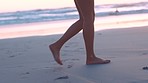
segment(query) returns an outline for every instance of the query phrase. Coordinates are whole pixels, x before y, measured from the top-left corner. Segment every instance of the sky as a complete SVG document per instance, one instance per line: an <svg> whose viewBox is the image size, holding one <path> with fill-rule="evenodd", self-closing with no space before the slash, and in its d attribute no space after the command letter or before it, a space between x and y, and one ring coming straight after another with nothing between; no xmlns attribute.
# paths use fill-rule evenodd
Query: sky
<svg viewBox="0 0 148 83"><path fill-rule="evenodd" d="M0 6L0 12L6 12L19 11L26 10L41 9L47 9L56 8L67 7L71 7L75 6L73 0L0 0L1 5ZM126 3L133 2L137 2L148 1L146 0L95 0L95 4L105 4L120 3Z"/></svg>

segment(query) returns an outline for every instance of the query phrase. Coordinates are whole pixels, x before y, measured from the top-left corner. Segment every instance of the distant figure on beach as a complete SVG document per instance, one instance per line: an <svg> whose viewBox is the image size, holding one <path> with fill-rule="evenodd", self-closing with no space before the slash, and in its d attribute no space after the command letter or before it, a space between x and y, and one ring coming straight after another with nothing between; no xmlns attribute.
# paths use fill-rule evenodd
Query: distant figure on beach
<svg viewBox="0 0 148 83"><path fill-rule="evenodd" d="M119 13L118 9L116 7L116 9L115 13Z"/></svg>
<svg viewBox="0 0 148 83"><path fill-rule="evenodd" d="M117 9L113 12L109 13L109 15L118 15L119 14L119 10L116 8Z"/></svg>
<svg viewBox="0 0 148 83"><path fill-rule="evenodd" d="M98 64L105 64L110 63L110 60L104 60L100 58L96 57L95 53L94 52L94 23L95 17L94 4L94 0L74 0L75 4L79 14L79 20L74 23L74 24L69 27L69 28L59 40L54 43L50 45L49 46L50 49L56 62L61 65L63 65L63 64L60 58L60 52L61 48L64 44L66 42L71 38L76 35L76 34L82 30L83 30L83 34L86 50L86 63L87 65Z"/></svg>

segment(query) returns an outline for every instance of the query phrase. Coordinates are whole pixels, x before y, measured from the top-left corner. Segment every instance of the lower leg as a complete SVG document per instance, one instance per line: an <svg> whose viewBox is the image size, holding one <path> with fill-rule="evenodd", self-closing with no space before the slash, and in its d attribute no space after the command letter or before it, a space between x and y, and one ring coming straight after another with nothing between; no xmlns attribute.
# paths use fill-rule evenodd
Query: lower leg
<svg viewBox="0 0 148 83"><path fill-rule="evenodd" d="M110 60L104 60L95 56L94 49L94 44L93 46L94 42L94 28L93 19L91 23L91 21L84 23L83 34L84 39L86 48L86 56L87 54L86 63L87 65L94 64L105 64L110 62Z"/></svg>
<svg viewBox="0 0 148 83"><path fill-rule="evenodd" d="M66 42L75 35L81 30L82 30L83 21L79 20L76 22L71 26L70 27L59 40L54 43L57 47L59 49L62 47L65 42Z"/></svg>
<svg viewBox="0 0 148 83"><path fill-rule="evenodd" d="M83 17L84 22L83 25L83 35L85 43L86 51L87 58L86 60L86 64L103 64L111 62L108 60L104 60L100 58L98 58L95 56L94 49L94 44L93 46L94 42L94 13L95 15L94 10L94 0L76 0L76 4L77 3L81 13ZM84 3L85 1L85 5Z"/></svg>
<svg viewBox="0 0 148 83"><path fill-rule="evenodd" d="M79 20L73 24L66 32L58 41L50 45L49 47L52 53L55 60L58 64L62 65L62 61L60 59L60 50L64 43L67 41L79 32L82 28L83 22L80 20Z"/></svg>
<svg viewBox="0 0 148 83"><path fill-rule="evenodd" d="M86 49L87 60L90 58L95 56L94 51L94 44L93 46L94 42L94 25L93 24L89 22L90 23L84 23L83 35Z"/></svg>

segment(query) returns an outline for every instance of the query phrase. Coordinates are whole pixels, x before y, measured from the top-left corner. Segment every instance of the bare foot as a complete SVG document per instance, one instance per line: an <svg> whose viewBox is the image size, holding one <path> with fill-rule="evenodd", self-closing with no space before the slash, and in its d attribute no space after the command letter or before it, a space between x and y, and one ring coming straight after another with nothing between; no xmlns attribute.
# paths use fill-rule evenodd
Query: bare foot
<svg viewBox="0 0 148 83"><path fill-rule="evenodd" d="M86 64L88 65L99 64L106 64L112 62L109 60L105 60L95 57L92 58L87 60Z"/></svg>
<svg viewBox="0 0 148 83"><path fill-rule="evenodd" d="M63 64L60 59L60 56L59 49L58 49L52 44L53 45L49 45L49 49L50 49L56 62L61 65L63 65Z"/></svg>

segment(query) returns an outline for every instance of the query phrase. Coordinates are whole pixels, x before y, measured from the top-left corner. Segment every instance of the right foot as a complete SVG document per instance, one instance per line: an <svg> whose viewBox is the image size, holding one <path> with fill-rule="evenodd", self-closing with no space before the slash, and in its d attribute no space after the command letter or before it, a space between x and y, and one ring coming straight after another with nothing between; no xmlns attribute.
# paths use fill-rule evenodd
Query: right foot
<svg viewBox="0 0 148 83"><path fill-rule="evenodd" d="M58 64L63 65L63 64L60 59L60 56L59 49L57 49L53 44L49 46L49 48L51 51L55 60Z"/></svg>
<svg viewBox="0 0 148 83"><path fill-rule="evenodd" d="M95 57L93 58L92 58L88 60L87 60L86 64L88 65L99 64L106 64L112 62L109 60L105 60Z"/></svg>

